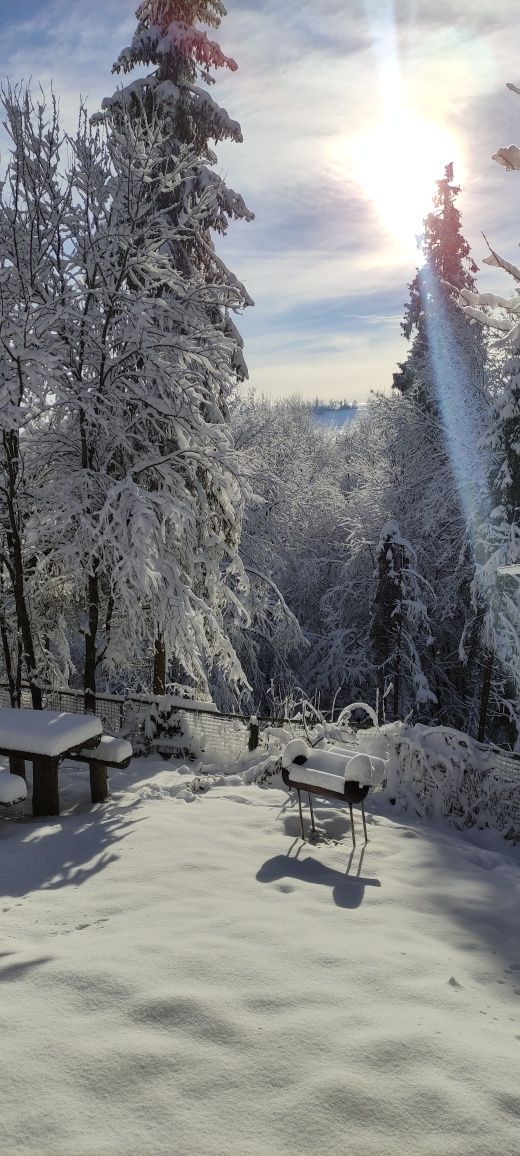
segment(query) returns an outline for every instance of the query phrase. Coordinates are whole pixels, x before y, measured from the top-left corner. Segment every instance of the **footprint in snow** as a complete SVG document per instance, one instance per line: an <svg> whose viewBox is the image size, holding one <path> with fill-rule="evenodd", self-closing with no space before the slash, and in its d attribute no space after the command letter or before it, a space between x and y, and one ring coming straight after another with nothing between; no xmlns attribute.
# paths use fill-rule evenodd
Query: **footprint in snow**
<svg viewBox="0 0 520 1156"><path fill-rule="evenodd" d="M452 987L456 989L462 989L462 986L453 975L448 981L448 984Z"/></svg>
<svg viewBox="0 0 520 1156"><path fill-rule="evenodd" d="M104 923L109 921L107 917L102 917L90 923L82 923L76 926L75 930L82 930L87 928L91 926L97 926Z"/></svg>
<svg viewBox="0 0 520 1156"><path fill-rule="evenodd" d="M68 935L75 931L80 931L88 928L97 926L109 921L109 917L103 917L91 922L84 922L77 925L73 928L68 928L60 932L55 932L58 934Z"/></svg>

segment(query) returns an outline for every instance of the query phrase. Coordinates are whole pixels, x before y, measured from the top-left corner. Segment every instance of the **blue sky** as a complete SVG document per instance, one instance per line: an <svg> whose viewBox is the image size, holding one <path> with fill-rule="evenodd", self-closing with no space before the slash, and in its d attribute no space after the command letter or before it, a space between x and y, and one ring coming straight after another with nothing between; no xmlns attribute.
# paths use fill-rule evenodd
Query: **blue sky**
<svg viewBox="0 0 520 1156"><path fill-rule="evenodd" d="M389 389L396 362L407 353L399 326L417 258L413 240L445 164L454 159L464 230L478 265L487 252L480 232L513 261L520 233L516 210L519 174L507 174L490 160L498 146L520 141L520 98L506 91L506 81L520 82L516 63L519 17L513 0L228 0L229 12L217 35L223 48L237 59L239 72L219 76L213 94L242 125L245 143L219 147L219 168L256 213L255 223L234 225L218 249L257 302L238 322L245 339L251 381L257 390L273 396L296 392L308 397L364 399L371 388ZM0 75L13 81L30 78L46 87L53 81L67 125L73 125L80 93L93 111L115 86L110 65L135 28L134 0L0 0ZM497 274L487 270L480 285L510 291Z"/></svg>

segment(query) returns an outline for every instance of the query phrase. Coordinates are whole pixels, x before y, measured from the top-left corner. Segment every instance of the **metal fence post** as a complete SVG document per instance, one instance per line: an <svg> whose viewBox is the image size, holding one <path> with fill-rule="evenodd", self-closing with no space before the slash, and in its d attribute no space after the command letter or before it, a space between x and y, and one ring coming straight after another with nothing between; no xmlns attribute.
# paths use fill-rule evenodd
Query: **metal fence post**
<svg viewBox="0 0 520 1156"><path fill-rule="evenodd" d="M259 744L259 726L257 716L251 716L249 723L249 751L253 751L257 749Z"/></svg>

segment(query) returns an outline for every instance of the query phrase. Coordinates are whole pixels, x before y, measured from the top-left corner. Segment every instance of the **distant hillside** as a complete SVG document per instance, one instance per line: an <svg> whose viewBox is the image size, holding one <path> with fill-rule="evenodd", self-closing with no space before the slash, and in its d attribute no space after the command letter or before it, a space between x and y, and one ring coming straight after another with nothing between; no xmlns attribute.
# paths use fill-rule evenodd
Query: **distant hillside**
<svg viewBox="0 0 520 1156"><path fill-rule="evenodd" d="M336 431L340 431L349 423L357 417L358 412L358 408L356 404L348 404L344 403L339 405L329 404L315 404L312 408L312 416L317 425L329 428Z"/></svg>

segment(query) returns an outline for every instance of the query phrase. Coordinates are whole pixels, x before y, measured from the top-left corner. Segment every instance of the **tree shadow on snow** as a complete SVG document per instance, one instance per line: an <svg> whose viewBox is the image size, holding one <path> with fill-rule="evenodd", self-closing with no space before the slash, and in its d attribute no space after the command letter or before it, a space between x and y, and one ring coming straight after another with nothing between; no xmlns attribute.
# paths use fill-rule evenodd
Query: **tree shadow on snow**
<svg viewBox="0 0 520 1156"><path fill-rule="evenodd" d="M296 855L277 855L265 862L257 873L256 878L259 882L272 883L285 878L292 878L304 883L316 884L330 888L334 902L338 907L354 909L360 906L363 900L366 887L380 888L381 884L379 879L362 876L361 871L364 853L363 846L355 873L351 874L356 851L351 852L345 873L328 867L310 855L303 859L299 858L300 847Z"/></svg>
<svg viewBox="0 0 520 1156"><path fill-rule="evenodd" d="M0 896L18 898L40 889L53 890L68 886L77 887L103 870L119 858L117 847L141 818L134 817L132 812L138 805L137 801L123 808L106 804L87 813L67 815L13 825L7 830L0 830Z"/></svg>
<svg viewBox="0 0 520 1156"><path fill-rule="evenodd" d="M434 937L441 938L446 933L442 923L436 924L436 918L443 921L449 918L454 929L454 938L461 967L481 950L494 959L488 959L489 975L493 969L496 983L513 983L516 995L520 994L520 942L518 932L518 898L520 886L520 847L513 845L494 831L475 827L460 829L444 820L424 818L400 807L390 807L384 798L378 805L378 810L394 828L396 851L401 839L405 845L412 839L417 850L415 860L404 857L401 877L410 893L410 901L415 911L428 916ZM395 862L399 866L398 853Z"/></svg>
<svg viewBox="0 0 520 1156"><path fill-rule="evenodd" d="M0 983L19 980L24 977L33 968L43 965L51 960L51 956L43 956L30 960L12 962L11 957L15 957L15 953L10 951L4 951L0 953ZM9 956L10 962L5 962Z"/></svg>

